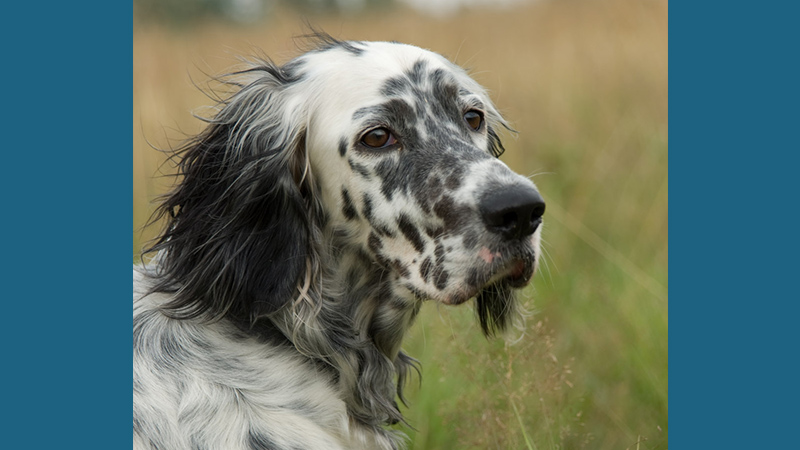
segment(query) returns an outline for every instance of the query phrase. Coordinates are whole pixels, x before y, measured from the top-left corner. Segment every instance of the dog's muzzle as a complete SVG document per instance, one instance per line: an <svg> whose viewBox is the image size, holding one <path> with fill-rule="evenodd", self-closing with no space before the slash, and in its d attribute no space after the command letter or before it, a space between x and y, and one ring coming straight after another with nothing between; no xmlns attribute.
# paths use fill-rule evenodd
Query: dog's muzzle
<svg viewBox="0 0 800 450"><path fill-rule="evenodd" d="M546 203L533 185L518 183L506 185L497 186L483 195L479 202L479 211L487 230L494 238L496 243L493 249L486 248L480 256L485 262L492 262L492 277L495 281L500 280L507 285L514 288L521 288L528 284L534 274L537 248L532 248L531 237L541 225Z"/></svg>

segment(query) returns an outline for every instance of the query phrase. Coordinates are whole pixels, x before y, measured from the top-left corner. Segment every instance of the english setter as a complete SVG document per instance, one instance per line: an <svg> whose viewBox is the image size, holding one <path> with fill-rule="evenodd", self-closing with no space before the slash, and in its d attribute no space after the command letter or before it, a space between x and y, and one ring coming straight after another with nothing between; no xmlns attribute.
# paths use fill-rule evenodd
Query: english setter
<svg viewBox="0 0 800 450"><path fill-rule="evenodd" d="M220 103L204 131L177 150L179 183L162 201L154 217L166 219L167 226L149 250L150 260L133 271L133 440L135 449L398 449L404 447L402 433L387 426L404 420L395 399L404 402L403 385L418 362L400 350L403 338L426 298L454 306L474 298L476 314L487 337L502 330L522 315L512 291L528 284L537 266L544 202L531 180L514 173L497 158L504 150L497 132L507 126L482 87L457 66L435 53L399 43L343 41L320 35L314 49L281 66L262 60L246 62L246 67L220 79L232 90Z"/></svg>

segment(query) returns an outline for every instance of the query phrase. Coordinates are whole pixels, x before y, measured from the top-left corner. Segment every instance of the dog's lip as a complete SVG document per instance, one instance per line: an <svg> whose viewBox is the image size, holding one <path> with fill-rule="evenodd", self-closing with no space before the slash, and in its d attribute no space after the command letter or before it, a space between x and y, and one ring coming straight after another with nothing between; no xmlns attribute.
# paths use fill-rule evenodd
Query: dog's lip
<svg viewBox="0 0 800 450"><path fill-rule="evenodd" d="M532 258L515 257L501 264L498 270L491 270L491 268L487 268L486 275L486 280L476 285L470 285L463 287L458 293L453 293L442 300L445 305L459 305L474 297L484 289L495 284L503 284L515 289L522 288L528 285L532 279L535 269L535 265Z"/></svg>
<svg viewBox="0 0 800 450"><path fill-rule="evenodd" d="M527 264L522 258L514 258L509 264L509 268L506 275L503 279L508 285L514 288L520 288L526 286L532 278L534 270L534 264Z"/></svg>
<svg viewBox="0 0 800 450"><path fill-rule="evenodd" d="M523 288L530 283L536 270L536 260L533 249L507 248L499 248L492 250L485 246L478 251L476 261L472 269L473 275L464 283L450 289L443 295L433 295L427 298L435 298L445 305L459 305L478 295L483 290L493 285L503 285L515 289Z"/></svg>
<svg viewBox="0 0 800 450"><path fill-rule="evenodd" d="M520 288L526 286L530 281L535 271L535 259L533 255L525 251L510 251L507 249L503 251L492 252L488 248L484 247L480 250L478 255L482 261L486 263L485 270L486 278L483 283L478 283L478 288L482 289L490 285L500 282L504 283L514 288Z"/></svg>

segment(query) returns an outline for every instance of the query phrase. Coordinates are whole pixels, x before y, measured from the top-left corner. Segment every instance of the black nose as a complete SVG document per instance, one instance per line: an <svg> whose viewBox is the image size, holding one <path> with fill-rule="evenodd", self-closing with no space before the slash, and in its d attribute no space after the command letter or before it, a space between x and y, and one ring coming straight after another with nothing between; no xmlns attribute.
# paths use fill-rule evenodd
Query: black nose
<svg viewBox="0 0 800 450"><path fill-rule="evenodd" d="M489 231L500 234L507 239L522 239L534 233L542 221L542 216L545 210L545 203L535 188L531 186L514 186L495 190L484 195L480 202L480 211Z"/></svg>

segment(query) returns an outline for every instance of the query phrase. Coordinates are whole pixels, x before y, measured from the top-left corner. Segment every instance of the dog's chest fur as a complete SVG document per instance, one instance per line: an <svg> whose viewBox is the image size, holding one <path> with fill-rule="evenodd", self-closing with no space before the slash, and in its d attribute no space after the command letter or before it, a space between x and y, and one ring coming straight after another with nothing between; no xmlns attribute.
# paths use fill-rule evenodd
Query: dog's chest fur
<svg viewBox="0 0 800 450"><path fill-rule="evenodd" d="M164 293L142 297L148 286L146 275L137 270L134 274L134 335L133 396L134 448L195 449L274 449L281 448L340 449L362 449L395 448L392 442L366 430L349 418L346 406L329 371L317 366L290 346L264 345L263 341L243 333L225 319L211 324L198 320L173 320L158 311L158 304L166 301Z"/></svg>

